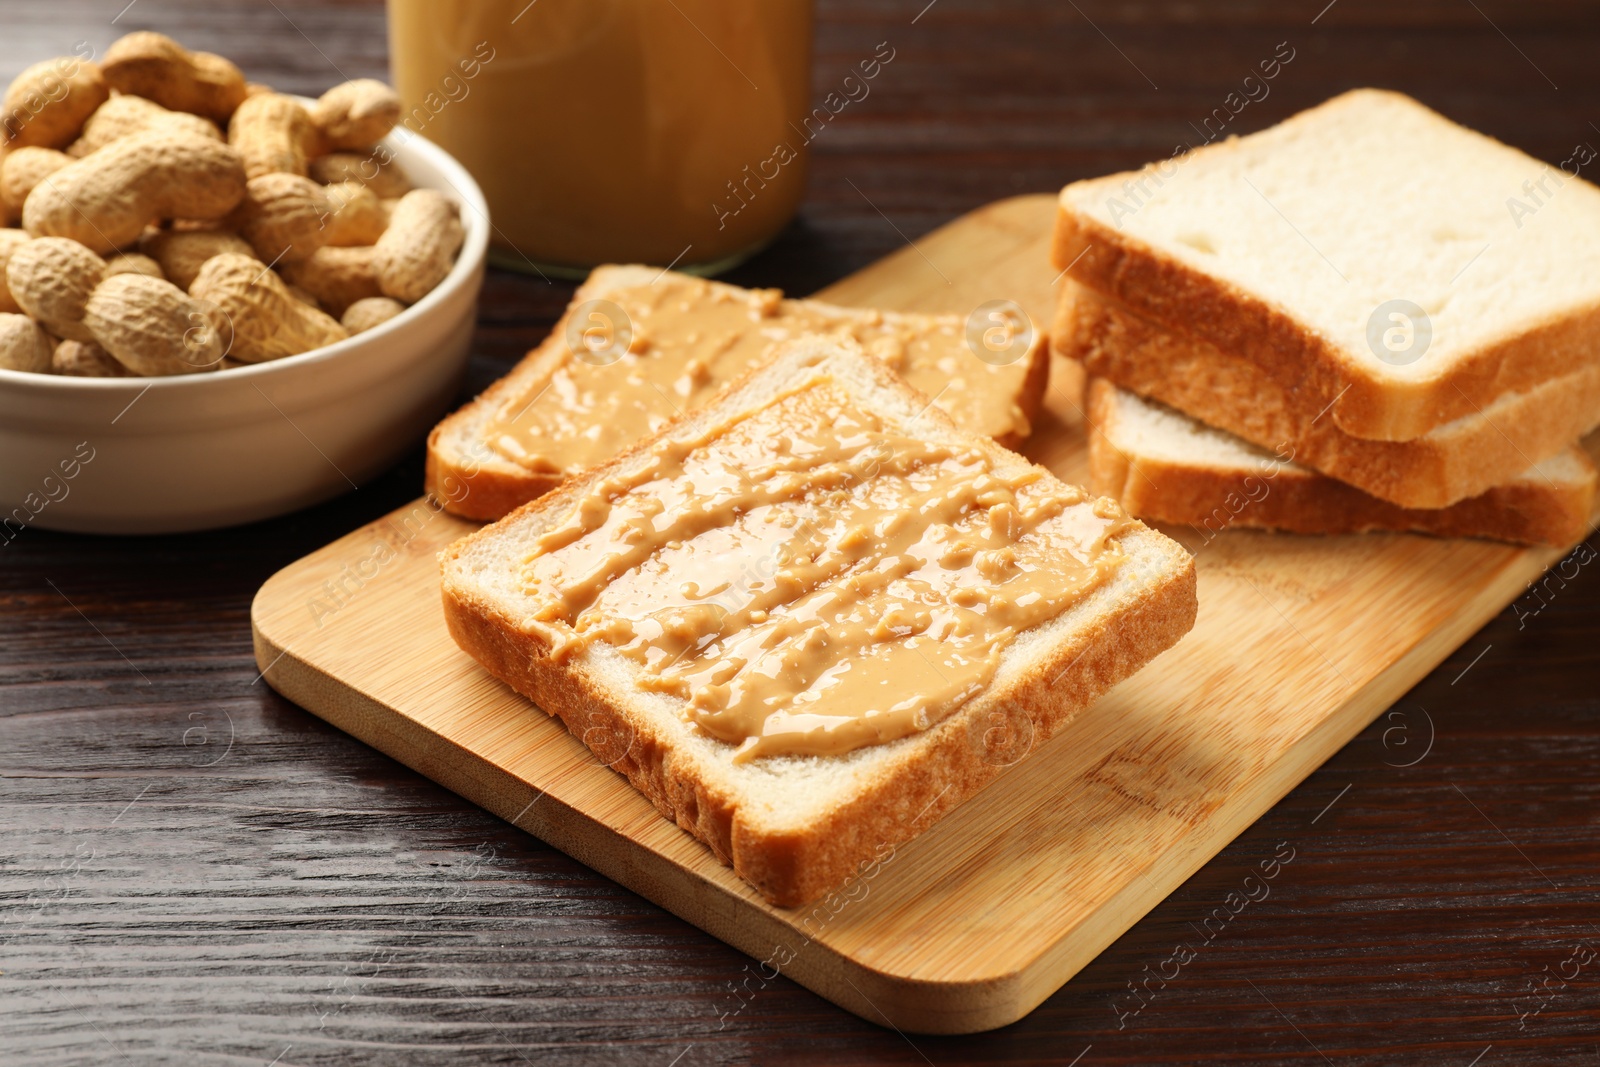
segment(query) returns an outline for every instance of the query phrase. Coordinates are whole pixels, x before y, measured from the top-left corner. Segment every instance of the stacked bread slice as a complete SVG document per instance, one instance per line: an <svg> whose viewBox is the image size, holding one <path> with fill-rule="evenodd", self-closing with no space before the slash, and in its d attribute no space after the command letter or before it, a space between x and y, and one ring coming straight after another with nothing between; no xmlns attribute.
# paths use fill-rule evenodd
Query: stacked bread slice
<svg viewBox="0 0 1600 1067"><path fill-rule="evenodd" d="M1358 89L1261 133L1203 148L1142 170L1069 185L1061 194L1054 249L1057 267L1069 273L1051 340L1055 350L1130 395L1092 385L1103 431L1090 434L1101 476L1156 469L1131 441L1162 440L1161 462L1171 474L1172 445L1194 445L1193 477L1178 491L1097 482L1097 490L1124 494L1138 514L1178 522L1226 511L1230 523L1319 532L1385 527L1560 544L1583 535L1594 490L1593 467L1572 446L1600 421L1600 203L1600 188L1451 122L1400 94ZM1277 502L1233 509L1195 494L1198 486L1228 484L1200 444L1223 439L1208 428L1269 452L1323 488L1292 495L1283 479ZM1157 411L1165 434L1103 432L1119 411L1148 430ZM1500 504L1462 506L1489 494ZM1125 463L1105 457L1119 442ZM1132 406L1138 396L1161 407Z"/></svg>
<svg viewBox="0 0 1600 1067"><path fill-rule="evenodd" d="M1235 524L1304 533L1329 534L1389 530L1563 545L1579 540L1588 529L1597 480L1596 468L1582 448L1571 446L1483 493L1440 509L1404 508L1375 496L1098 378L1089 383L1085 411L1095 434L1091 446L1092 481L1097 491L1118 499L1129 512L1146 519L1193 525L1207 538Z"/></svg>

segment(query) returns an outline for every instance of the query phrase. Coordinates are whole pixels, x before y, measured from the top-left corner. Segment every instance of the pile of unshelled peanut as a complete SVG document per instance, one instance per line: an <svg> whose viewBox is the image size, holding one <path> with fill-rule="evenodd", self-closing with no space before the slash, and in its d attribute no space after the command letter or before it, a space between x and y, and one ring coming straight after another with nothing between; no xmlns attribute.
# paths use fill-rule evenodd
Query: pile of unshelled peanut
<svg viewBox="0 0 1600 1067"><path fill-rule="evenodd" d="M428 293L449 273L464 237L456 206L437 190L414 189L380 141L393 129L402 110L398 96L382 82L357 79L332 88L311 106L247 81L236 66L220 56L188 51L164 35L139 31L115 41L99 62L72 56L35 64L16 78L4 94L0 156L0 271L0 368L78 376L154 376L212 371L306 352L379 325Z"/></svg>

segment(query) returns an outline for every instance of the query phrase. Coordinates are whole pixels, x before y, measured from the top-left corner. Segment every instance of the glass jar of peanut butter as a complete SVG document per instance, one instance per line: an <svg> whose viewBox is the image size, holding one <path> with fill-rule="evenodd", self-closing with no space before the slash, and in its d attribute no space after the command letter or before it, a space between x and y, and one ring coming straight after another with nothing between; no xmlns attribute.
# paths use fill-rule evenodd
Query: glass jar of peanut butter
<svg viewBox="0 0 1600 1067"><path fill-rule="evenodd" d="M812 27L812 0L387 0L393 78L405 104L403 126L441 145L473 172L491 207L492 260L509 268L579 276L601 262L645 263L705 274L728 268L770 241L792 218L804 191Z"/></svg>

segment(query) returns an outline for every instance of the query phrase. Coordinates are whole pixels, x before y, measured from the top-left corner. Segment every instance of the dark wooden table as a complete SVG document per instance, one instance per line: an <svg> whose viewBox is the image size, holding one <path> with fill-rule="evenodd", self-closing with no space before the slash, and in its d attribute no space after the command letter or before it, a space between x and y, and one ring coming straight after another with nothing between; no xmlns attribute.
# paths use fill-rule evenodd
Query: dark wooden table
<svg viewBox="0 0 1600 1067"><path fill-rule="evenodd" d="M105 539L28 530L0 552L0 1063L645 1063L662 1067L747 1062L1421 1064L1600 1064L1600 566L1575 567L1509 609L1031 1016L1003 1031L957 1039L905 1036L867 1024L781 979L724 1026L745 957L290 705L257 680L246 613L255 588L277 568L419 493L421 454L330 505L248 528L186 537ZM820 13L815 82L820 95L881 40L897 54L870 93L818 138L809 197L794 228L732 279L809 292L979 204L1164 156L1286 41L1296 58L1233 123L1245 133L1353 85L1390 85L1555 164L1600 135L1600 12L1594 4L1493 0L1218 2L827 0ZM383 9L370 3L5 0L0 9L0 75L133 28L156 28L239 59L251 78L312 94L342 77L385 74ZM567 287L496 272L486 286L468 390L480 389L544 334L570 294ZM1136 1013L1129 989L1283 841L1296 857L1270 889Z"/></svg>

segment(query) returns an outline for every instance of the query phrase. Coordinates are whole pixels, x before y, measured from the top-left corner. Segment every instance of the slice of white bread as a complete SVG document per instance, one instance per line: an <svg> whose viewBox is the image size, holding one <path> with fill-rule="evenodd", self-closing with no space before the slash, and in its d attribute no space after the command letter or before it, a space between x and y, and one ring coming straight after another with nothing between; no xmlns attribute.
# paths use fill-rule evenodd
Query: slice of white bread
<svg viewBox="0 0 1600 1067"><path fill-rule="evenodd" d="M1084 707L1174 643L1192 627L1197 607L1194 560L1179 544L1135 521L1117 540L1125 557L1105 580L1051 619L1018 634L1003 650L994 679L953 712L919 733L834 756L776 756L735 763L735 745L713 739L685 721L686 700L640 689L636 663L601 641L558 663L531 614L539 602L523 591L522 568L542 533L569 521L595 484L646 469L659 442L689 440L710 430L713 450L723 428L809 383L829 379L861 410L922 442L977 450L989 457L997 474L1034 471L1042 488L1067 490L1047 472L980 435L959 429L924 397L859 349L808 337L794 343L676 423L441 553L443 603L449 628L457 643L496 676L556 716L673 820L705 843L770 902L784 907L805 903L837 886L862 864L920 833L1027 752L1048 740ZM1078 509L1114 507L1109 501L1088 498L1061 514L1062 521L1080 516Z"/></svg>
<svg viewBox="0 0 1600 1067"><path fill-rule="evenodd" d="M1049 363L1047 343L1040 325L1032 324L1031 341L1016 359L997 364L980 360L968 346L966 321L962 317L845 308L810 300L776 300L776 290L757 292L649 267L604 265L591 272L546 340L480 396L443 420L429 436L426 461L426 487L450 512L473 519L495 519L552 489L575 470L534 470L497 450L488 438L498 413L530 403L561 404L560 390L539 392L563 366L581 370L567 340L569 322L580 307L591 300L613 300L645 331L651 328L641 297L660 284L692 287L691 300L704 303L731 298L743 303L771 296L763 305L773 312L768 332L776 344L784 332L782 318L792 309L860 335L889 334L902 329L925 341L919 354L908 355L892 342L884 357L912 384L926 391L965 427L1013 447L1029 435L1046 386ZM604 374L624 375L652 354L648 347L641 354L628 353ZM628 427L627 440L641 438L654 427L644 424ZM663 392L661 407L670 417L672 399ZM559 454L563 441L553 439L547 450ZM605 375L590 374L603 388Z"/></svg>
<svg viewBox="0 0 1600 1067"><path fill-rule="evenodd" d="M1595 467L1583 450L1573 446L1483 494L1442 509L1403 509L1199 422L1171 408L1141 398L1102 379L1090 379L1085 410L1090 424L1089 447L1093 491L1117 498L1130 513L1144 519L1192 525L1214 534L1232 526L1265 528L1312 534L1337 534L1381 530L1404 531L1567 546L1587 533L1597 479Z"/></svg>
<svg viewBox="0 0 1600 1067"><path fill-rule="evenodd" d="M1404 508L1443 508L1511 481L1535 463L1554 456L1600 422L1600 365L1590 366L1527 391L1507 393L1478 413L1446 424L1415 440L1400 442L1371 441L1345 434L1305 391L1287 387L1252 361L1238 358L1184 332L1163 328L1083 286L1065 285L1050 339L1055 353L1080 361L1091 376L1103 377L1273 452L1291 450L1298 462Z"/></svg>
<svg viewBox="0 0 1600 1067"><path fill-rule="evenodd" d="M1526 392L1600 361L1600 189L1565 171L1450 122L1404 95L1367 89L1348 92L1261 133L1212 145L1136 171L1070 184L1061 193L1053 256L1059 269L1163 325L1183 329L1257 365L1287 388L1297 388L1313 412L1330 406L1331 420L1348 435L1377 440L1411 440L1487 407L1509 391ZM1397 299L1421 308L1432 330L1425 350L1393 313ZM1583 427L1570 418L1557 434L1564 443L1577 439Z"/></svg>

